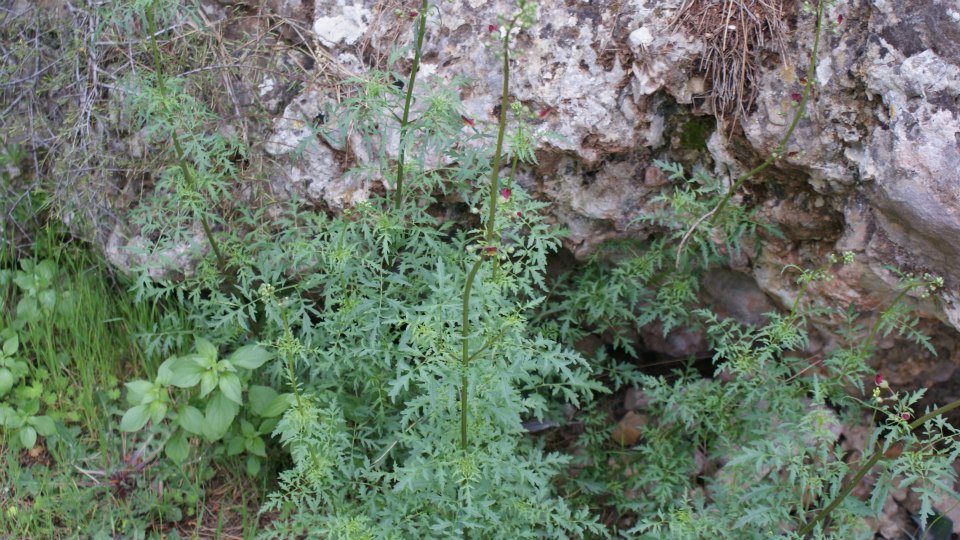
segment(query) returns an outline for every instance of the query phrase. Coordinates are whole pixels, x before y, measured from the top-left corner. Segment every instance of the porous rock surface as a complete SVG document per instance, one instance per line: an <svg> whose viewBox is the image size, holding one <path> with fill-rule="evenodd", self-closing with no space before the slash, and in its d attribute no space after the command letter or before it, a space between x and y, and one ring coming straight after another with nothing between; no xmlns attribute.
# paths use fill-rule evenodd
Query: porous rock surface
<svg viewBox="0 0 960 540"><path fill-rule="evenodd" d="M940 301L922 303L923 314L960 330L960 93L960 8L952 0L858 0L837 3L826 13L813 96L783 159L744 187L742 196L785 234L786 238L764 237L761 253L739 262L737 270L752 274L763 291L784 305L797 293L792 274L780 272L785 264L816 266L832 251L854 251L858 262L842 270L839 281L812 291L819 300L871 310L890 300L896 279L887 266L942 275L947 283ZM682 1L600 0L590 3L566 1L541 6L538 22L519 37L511 79L511 97L545 113L544 127L561 136L544 141L539 149L540 166L526 185L551 202L554 219L571 231L565 245L579 258L591 254L604 239L645 237L651 233L633 221L648 208L651 197L669 187L651 162L659 157L705 168L727 179L750 168L775 151L792 115L813 42L814 17L792 2L783 3L789 30L783 55L773 48L759 78L756 105L728 138L726 128L706 134L705 148L692 150L679 143L686 122L712 116L709 103L701 97L710 89L699 64L703 43L674 22ZM441 6L442 14L430 17L421 76L471 78L461 95L470 117L493 122L500 83L500 62L484 44L499 14L511 12L511 2L470 0ZM302 22L317 32L315 39L335 56L358 58L362 42L365 58L380 56L412 38L412 23L376 2L355 0L316 4L312 18ZM336 187L340 173L332 159L317 159L292 176L310 175L326 187L311 190L336 209L365 186ZM294 138L283 120L277 120L273 138ZM295 98L285 116L297 116L304 102ZM321 98L315 89L306 89L307 106Z"/></svg>
<svg viewBox="0 0 960 540"><path fill-rule="evenodd" d="M834 281L811 288L814 301L873 312L895 296L896 276L888 267L943 276L946 287L935 300L916 299L927 330L937 334L939 358L919 354L906 363L895 346L886 369L933 381L960 365L957 331L960 327L960 9L954 0L851 0L834 3L826 15L813 92L805 115L777 163L744 185L737 196L785 236L763 235L759 252L748 251L733 264L739 298L711 294L719 308L753 323L762 319L749 306L789 305L798 293L793 274L782 270L787 265L818 267L830 252L853 251L857 262L842 268ZM692 35L675 21L684 0L569 0L542 3L538 23L518 36L510 83L511 98L544 113L541 127L559 135L544 140L538 150L539 168L524 175L523 186L549 202L552 218L570 231L564 244L578 259L590 255L605 239L643 239L657 233L634 219L651 209L650 198L672 187L652 162L661 159L703 168L728 180L760 163L776 150L792 116L814 42L814 16L801 10L801 2L784 0L784 49L771 45L757 77L757 99L748 114L715 128L710 101L703 98L712 85L701 70L702 36ZM264 3L206 0L209 5L267 10L283 20L282 38L321 50L338 73L361 73L413 38L413 22L407 13L420 2L274 0ZM333 100L328 88L307 85L291 96L271 96L272 86L258 82L261 98L276 103L276 114L262 150L278 164L278 189L337 211L366 198L380 180L345 178L339 151L362 157L361 149L311 144L297 160L287 159L310 132L304 124ZM421 79L466 77L471 81L460 92L468 116L482 122L494 122L502 69L496 56L485 45L499 16L514 7L506 0L465 0L432 8L421 69ZM656 344L657 352L680 357L695 352L702 340L685 340L683 345Z"/></svg>

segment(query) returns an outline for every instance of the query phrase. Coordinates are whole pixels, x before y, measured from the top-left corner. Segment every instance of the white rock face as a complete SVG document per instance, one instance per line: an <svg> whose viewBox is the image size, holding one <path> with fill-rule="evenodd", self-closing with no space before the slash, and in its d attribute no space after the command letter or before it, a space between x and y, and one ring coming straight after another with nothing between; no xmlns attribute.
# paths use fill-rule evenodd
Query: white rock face
<svg viewBox="0 0 960 540"><path fill-rule="evenodd" d="M955 0L868 0L835 3L826 15L830 30L823 34L813 97L781 160L742 188L740 197L764 220L778 227L786 237L763 236L759 256L751 252L736 262L737 270L753 275L765 293L785 304L797 294L794 281L780 271L785 265L818 266L829 252L851 249L859 260L829 285L810 292L817 301L853 304L868 313L889 300L894 283L885 265L944 275L947 290L941 301L921 305L928 320L938 319L960 330L960 55L960 18ZM685 33L673 22L684 0L598 0L542 3L537 23L518 35L511 65L510 98L544 114L537 127L558 134L538 147L539 169L522 172L524 186L549 202L553 219L570 230L565 246L582 258L607 239L644 239L662 232L636 224L634 217L652 210L650 200L672 186L652 165L656 158L705 168L728 180L760 163L776 149L790 121L814 39L811 14L790 12L784 52L771 48L756 82L759 94L753 109L735 126L719 131L710 126L689 149L684 126L713 116L704 96L712 89L700 66L704 37ZM264 149L279 169L274 188L338 210L365 198L378 178L344 179L339 152L361 163L367 158L354 140L333 149L313 139L296 161L289 158L311 132L305 124L332 98L308 83L292 99L266 84L251 91L282 95ZM466 114L480 125L495 123L501 80L501 63L487 46L489 26L516 4L510 0L439 2L429 18L421 83L465 77L471 81L460 91ZM334 72L363 74L365 64L411 42L413 20L398 18L373 0L270 0L275 13L296 17L338 63ZM393 157L397 130L385 125L382 134Z"/></svg>
<svg viewBox="0 0 960 540"><path fill-rule="evenodd" d="M326 16L320 16L315 19L312 27L315 35L325 47L334 47L338 45L354 45L363 35L367 29L372 15L370 10L359 4L355 5L341 6L334 15Z"/></svg>
<svg viewBox="0 0 960 540"><path fill-rule="evenodd" d="M866 259L843 279L854 297L835 291L837 301L853 298L868 310L891 286L884 264L944 274L956 289L960 281L960 134L960 27L951 16L951 2L909 0L837 5L826 16L836 30L823 33L815 94L787 149L790 154L753 183L768 188L754 195L753 206L788 235L786 240L765 239L764 256L740 261L772 296L789 300L795 289L791 280L775 278L786 263L814 264L827 253L843 247ZM537 23L517 37L511 76L511 99L546 112L542 127L560 135L541 146L542 162L529 185L551 201L555 219L570 229L567 247L584 257L606 238L645 238L651 231L631 225L638 214L648 210L646 202L665 187L651 163L654 158L678 159L684 151L677 148L684 121L675 115L710 115L702 98L711 88L700 72L701 36L684 34L673 22L683 1L603 0L542 5ZM442 17L431 17L426 38L424 81L428 74L445 79L466 75L472 82L461 93L469 118L494 123L501 77L499 61L486 46L489 25L514 5L506 0L475 1L442 5ZM725 178L749 169L775 150L788 124L812 44L813 17L800 14L783 58L772 57L761 73L756 109L742 121L743 137L732 140L712 133L696 158ZM411 22L371 13L372 3L317 4L313 26L319 40L336 54L348 52L361 37L382 55L412 39ZM355 185L343 187L319 172L333 166L323 149L309 152L305 162L288 168L294 184L306 181L311 194L337 207L350 201ZM931 308L931 313L960 329L955 303ZM281 119L271 141L297 138Z"/></svg>
<svg viewBox="0 0 960 540"><path fill-rule="evenodd" d="M264 145L265 153L278 158L282 165L278 176L273 181L273 192L299 196L315 203L322 203L335 210L340 210L367 199L369 195L366 183L361 178L344 176L337 162L335 152L315 135L311 125L330 98L313 89L300 96L287 106L282 116L274 122L273 132Z"/></svg>

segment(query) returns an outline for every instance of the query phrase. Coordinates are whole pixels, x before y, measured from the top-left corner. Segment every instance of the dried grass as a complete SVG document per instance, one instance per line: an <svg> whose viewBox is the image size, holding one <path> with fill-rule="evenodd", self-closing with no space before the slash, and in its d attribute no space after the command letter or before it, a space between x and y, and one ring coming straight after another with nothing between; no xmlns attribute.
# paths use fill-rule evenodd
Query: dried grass
<svg viewBox="0 0 960 540"><path fill-rule="evenodd" d="M764 54L772 50L784 57L783 37L787 30L784 14L784 0L685 0L673 22L673 27L704 40L704 51L699 65L711 87L706 96L721 124L729 118L731 128L752 109L757 96L760 71Z"/></svg>

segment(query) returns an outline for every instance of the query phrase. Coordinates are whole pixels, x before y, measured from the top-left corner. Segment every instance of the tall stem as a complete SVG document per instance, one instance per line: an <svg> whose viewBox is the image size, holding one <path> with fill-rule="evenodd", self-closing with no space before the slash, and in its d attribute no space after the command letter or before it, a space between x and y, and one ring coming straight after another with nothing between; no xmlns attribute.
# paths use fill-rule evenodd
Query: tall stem
<svg viewBox="0 0 960 540"><path fill-rule="evenodd" d="M711 224L715 221L737 189L746 181L767 168L780 158L782 153L796 128L805 111L812 87L816 78L816 70L823 18L824 0L820 0L817 7L814 42L807 71L806 80L800 102L791 123L777 147L776 151L769 156L763 163L749 171L734 182L718 206L711 220Z"/></svg>
<svg viewBox="0 0 960 540"><path fill-rule="evenodd" d="M500 162L506 126L509 85L509 38L515 19L506 26L503 39L503 79L497 140L493 160L489 187L490 191L490 207L484 239L488 243L494 238ZM485 255L482 250L468 274L464 287L462 308L461 345L461 385L460 389L461 435L461 451L466 452L468 444L468 430L469 382L466 372L470 362L469 345L470 324L469 317L471 293L476 276L483 262Z"/></svg>
<svg viewBox="0 0 960 540"><path fill-rule="evenodd" d="M403 188L404 172L405 148L406 137L409 124L409 115L412 102L413 92L421 58L423 41L424 37L428 7L427 0L422 0L419 15L419 22L417 32L414 58L409 79L407 86L403 114L400 126L400 137L398 157L396 191L394 195L394 209L398 211L401 207Z"/></svg>
<svg viewBox="0 0 960 540"><path fill-rule="evenodd" d="M167 94L160 53L156 39L156 29L153 11L153 3L149 3L145 11L152 52L153 59L157 82L157 86L165 107L167 102ZM191 172L177 134L175 130L171 130L171 137L180 169L188 185L193 189L197 188L195 177ZM227 268L226 262L213 235L212 230L205 215L201 214L200 219L205 236L214 254L221 273L225 273Z"/></svg>
<svg viewBox="0 0 960 540"><path fill-rule="evenodd" d="M860 467L851 480L846 483L837 496L829 505L824 508L802 528L797 532L801 538L809 534L817 523L824 520L853 490L863 478L883 457L883 452L877 451ZM912 431L939 415L944 414L960 406L960 399L926 414L908 425L908 429Z"/></svg>
<svg viewBox="0 0 960 540"><path fill-rule="evenodd" d="M716 223L731 198L744 183L767 168L780 158L782 153L804 114L816 76L816 68L822 29L824 6L824 0L819 0L816 16L814 41L802 96L790 125L774 152L762 163L731 183L727 192L713 210L702 216L689 228L682 238L677 250L675 266L679 268L682 252L690 237L703 222L708 220L711 225Z"/></svg>

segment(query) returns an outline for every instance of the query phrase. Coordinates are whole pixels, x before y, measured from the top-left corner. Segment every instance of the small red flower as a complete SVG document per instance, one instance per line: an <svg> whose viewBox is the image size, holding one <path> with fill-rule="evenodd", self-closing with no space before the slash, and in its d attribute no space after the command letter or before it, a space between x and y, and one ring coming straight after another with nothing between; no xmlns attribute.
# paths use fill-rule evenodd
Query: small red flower
<svg viewBox="0 0 960 540"><path fill-rule="evenodd" d="M538 114L539 118L543 119L544 118L551 112L552 112L552 108L550 107L546 107L542 109L538 112Z"/></svg>
<svg viewBox="0 0 960 540"><path fill-rule="evenodd" d="M496 246L486 246L485 248L484 246L484 251L487 256L491 256L495 254L497 250Z"/></svg>
<svg viewBox="0 0 960 540"><path fill-rule="evenodd" d="M497 25L491 24L489 24L487 29L489 34L491 34L498 30L498 29Z"/></svg>
<svg viewBox="0 0 960 540"><path fill-rule="evenodd" d="M837 19L837 23L838 25L842 24L843 20L843 16L842 14L838 14Z"/></svg>
<svg viewBox="0 0 960 540"><path fill-rule="evenodd" d="M799 81L801 85L805 85L807 84L807 80L806 77L801 76L800 78L799 76Z"/></svg>
<svg viewBox="0 0 960 540"><path fill-rule="evenodd" d="M516 214L517 218L521 218L523 217L522 213L518 211L517 213L516 211Z"/></svg>
<svg viewBox="0 0 960 540"><path fill-rule="evenodd" d="M800 93L795 92L791 94L791 99L795 102L800 102L802 99L802 94Z"/></svg>
<svg viewBox="0 0 960 540"><path fill-rule="evenodd" d="M411 11L407 14L410 19L414 19L418 17L419 16L419 12L415 11Z"/></svg>
<svg viewBox="0 0 960 540"><path fill-rule="evenodd" d="M461 115L462 121L463 119L464 124L473 127L474 125L474 120L463 115Z"/></svg>
<svg viewBox="0 0 960 540"><path fill-rule="evenodd" d="M875 384L875 385L879 386L883 384L884 380L884 378L881 373L877 373L874 380Z"/></svg>
<svg viewBox="0 0 960 540"><path fill-rule="evenodd" d="M905 412L900 414L901 418L905 421L909 421L911 419L911 415L909 413Z"/></svg>
<svg viewBox="0 0 960 540"><path fill-rule="evenodd" d="M509 188L502 188L500 191L500 195L505 199L509 199L512 193L511 189Z"/></svg>

